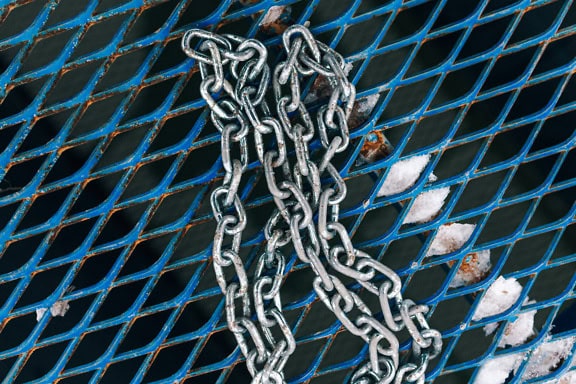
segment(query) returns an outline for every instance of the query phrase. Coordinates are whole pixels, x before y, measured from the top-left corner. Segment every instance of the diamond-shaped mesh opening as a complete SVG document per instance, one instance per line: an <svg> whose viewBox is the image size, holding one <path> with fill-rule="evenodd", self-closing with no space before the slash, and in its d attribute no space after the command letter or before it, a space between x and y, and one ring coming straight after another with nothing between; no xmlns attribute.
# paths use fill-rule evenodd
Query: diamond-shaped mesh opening
<svg viewBox="0 0 576 384"><path fill-rule="evenodd" d="M574 339L576 249L575 245L576 83L575 77L576 7L572 1L475 1L279 0L164 1L76 0L48 1L14 0L0 4L0 377L7 382L112 383L134 382L247 383L251 379L232 334L225 328L224 303L214 277L210 252L214 226L208 195L222 180L218 132L209 121L199 93L200 76L194 62L182 53L179 40L190 27L257 37L278 53L278 34L289 24L309 21L314 36L341 52L353 66L349 76L358 87L358 105L379 98L351 120L352 146L337 162L350 191L340 214L356 246L396 270L405 282L405 296L430 306L429 324L443 333L444 349L427 370L428 382L456 384L480 379L483 367L502 356L525 356L525 361L494 382L573 382L571 350ZM317 298L311 285L312 272L291 253L287 255L290 269L282 289L285 316L297 339L297 351L284 369L289 383L347 383L355 367L367 358L367 346L349 334ZM241 255L249 270L264 238L260 231L273 207L259 166L248 172L241 187L250 219ZM520 298L511 308L481 320L473 317L487 290L500 276L516 279L521 286ZM570 344L548 371L533 375L528 354L550 338ZM427 159L418 176L404 189L383 194L394 165L418 157ZM433 241L447 225L474 225L466 242L443 252L432 253ZM513 348L502 344L512 323L526 313L533 313L532 335ZM425 220L414 219L419 197L431 192L445 196L438 209ZM286 6L282 18L272 25L259 25L272 5ZM50 307L64 301L70 306L64 316L51 315ZM489 252L491 267L481 271L474 269ZM490 335L484 330L496 321L502 324ZM407 332L398 336L407 348Z"/></svg>

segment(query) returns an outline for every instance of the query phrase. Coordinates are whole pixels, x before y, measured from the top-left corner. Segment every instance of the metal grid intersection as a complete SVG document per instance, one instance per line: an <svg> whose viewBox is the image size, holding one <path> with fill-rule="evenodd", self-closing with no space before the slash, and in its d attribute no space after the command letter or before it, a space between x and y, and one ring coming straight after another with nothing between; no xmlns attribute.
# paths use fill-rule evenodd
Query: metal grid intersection
<svg viewBox="0 0 576 384"><path fill-rule="evenodd" d="M6 382L245 382L249 379L222 315L223 301L212 274L209 248L213 226L207 197L222 179L218 133L206 121L206 113L198 92L199 76L193 62L179 51L179 41L185 30L194 27L260 37L272 48L279 40L258 27L265 11L273 5L290 5L294 22L310 20L312 33L344 54L354 66L351 75L361 98L379 93L380 99L372 113L351 132L354 145L341 160L341 173L350 187L350 199L342 214L356 245L395 268L406 283L406 295L431 306L431 324L443 333L445 348L429 370L428 379L437 383L464 382L474 377L477 367L494 355L532 350L551 330L556 338L576 335L569 322L574 296L575 135L572 126L576 108L575 65L576 11L572 1L420 1L316 0L246 1L34 1L0 1L0 309L0 376ZM289 382L342 383L366 353L319 304L309 284L309 271L291 255L284 290L286 315L295 333L299 350L287 368ZM259 165L252 163L242 196L254 225L243 247L248 265L260 249L262 216L273 207L262 183ZM517 278L523 286L521 298L510 310L485 320L471 321L483 293L499 275ZM431 154L431 160L415 186L387 199L376 196L392 163L417 154ZM512 321L518 314L537 309L535 337L520 347L497 349L499 336L484 336L482 326L495 321ZM476 223L474 234L461 250L443 256L425 257L427 248L440 225L455 222ZM412 202L423 191L445 186L452 190L439 216L424 225L401 225ZM475 284L459 288L448 288L465 254L490 249L493 255L490 274ZM367 164L357 161L368 132L383 131L394 148L388 157ZM49 308L57 301L69 301L70 308L64 317L36 316L37 308ZM554 373L533 382L544 382L569 370L569 358ZM425 183L433 171L439 180ZM536 302L522 305L526 296Z"/></svg>

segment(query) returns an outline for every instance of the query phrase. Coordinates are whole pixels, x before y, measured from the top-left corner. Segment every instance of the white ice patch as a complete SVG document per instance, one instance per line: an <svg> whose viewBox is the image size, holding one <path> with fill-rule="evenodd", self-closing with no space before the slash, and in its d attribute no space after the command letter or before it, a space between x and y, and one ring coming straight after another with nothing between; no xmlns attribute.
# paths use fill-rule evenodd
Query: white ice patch
<svg viewBox="0 0 576 384"><path fill-rule="evenodd" d="M346 62L343 68L343 71L346 76L348 76L353 67L353 64L351 62Z"/></svg>
<svg viewBox="0 0 576 384"><path fill-rule="evenodd" d="M53 304L50 308L40 308L36 309L36 321L40 321L44 314L49 310L52 317L61 316L62 318L66 314L70 307L68 300L61 300L63 301L58 301Z"/></svg>
<svg viewBox="0 0 576 384"><path fill-rule="evenodd" d="M576 336L567 338L541 343L533 352L530 358L521 379L526 380L546 375L553 371L559 366L561 362L569 356L576 340Z"/></svg>
<svg viewBox="0 0 576 384"><path fill-rule="evenodd" d="M558 379L558 384L576 384L576 370L572 370L568 372L567 372L561 376L559 380Z"/></svg>
<svg viewBox="0 0 576 384"><path fill-rule="evenodd" d="M442 255L457 251L467 242L473 233L476 226L475 224L468 224L453 223L442 225L437 232L426 254L428 256ZM464 259L460 265L455 277L450 281L450 287L455 288L472 284L481 280L484 275L490 270L491 266L489 249L477 252L473 252L464 256Z"/></svg>
<svg viewBox="0 0 576 384"><path fill-rule="evenodd" d="M275 22L279 19L283 12L285 8L285 6L273 6L268 9L268 10L261 22L261 25L266 26L267 26Z"/></svg>
<svg viewBox="0 0 576 384"><path fill-rule="evenodd" d="M478 252L474 252L466 255L465 258L455 276L451 281L449 287L454 288L470 285L479 281L491 270L490 250L483 250Z"/></svg>
<svg viewBox="0 0 576 384"><path fill-rule="evenodd" d="M523 358L522 354L512 354L492 359L483 364L476 377L474 383L477 384L501 384L505 382L511 371L516 370L520 364Z"/></svg>
<svg viewBox="0 0 576 384"><path fill-rule="evenodd" d="M357 107L356 111L361 114L364 115L368 115L371 113L380 97L380 93L376 93L362 98L357 100Z"/></svg>
<svg viewBox="0 0 576 384"><path fill-rule="evenodd" d="M534 335L534 317L537 311L528 311L518 315L516 320L508 324L499 342L499 347L504 349L507 345L516 346L523 344L530 337ZM527 305L529 302L525 302Z"/></svg>
<svg viewBox="0 0 576 384"><path fill-rule="evenodd" d="M390 196L404 191L413 186L430 160L430 154L425 155L416 156L403 160L399 161L393 164L390 169L383 184L378 192L377 196Z"/></svg>
<svg viewBox="0 0 576 384"><path fill-rule="evenodd" d="M37 322L41 320L41 319L48 309L49 308L40 308L36 309L36 320Z"/></svg>
<svg viewBox="0 0 576 384"><path fill-rule="evenodd" d="M468 224L452 223L450 224L442 225L438 230L425 256L442 255L456 251L462 247L468 240L474 231L476 224Z"/></svg>
<svg viewBox="0 0 576 384"><path fill-rule="evenodd" d="M478 320L504 312L515 304L518 300L522 291L522 287L515 278L510 278L506 279L501 276L496 280L495 280L485 293L474 314L473 320Z"/></svg>
<svg viewBox="0 0 576 384"><path fill-rule="evenodd" d="M426 191L417 196L405 218L403 224L423 223L431 220L436 216L443 206L446 198L450 192L450 187L443 187Z"/></svg>
<svg viewBox="0 0 576 384"><path fill-rule="evenodd" d="M522 376L521 382L547 375L554 371L570 354L576 341L576 337L572 337L551 341L544 341L534 350L530 356ZM488 361L482 365L476 377L475 384L502 384L512 371L516 372L519 367L521 362L528 357L526 353L517 353L496 358ZM546 381L547 384L576 384L576 371L569 371L559 378Z"/></svg>
<svg viewBox="0 0 576 384"><path fill-rule="evenodd" d="M50 312L53 317L59 316L63 317L66 314L70 307L69 305L69 301L65 300L61 301L58 301L53 304L50 309Z"/></svg>

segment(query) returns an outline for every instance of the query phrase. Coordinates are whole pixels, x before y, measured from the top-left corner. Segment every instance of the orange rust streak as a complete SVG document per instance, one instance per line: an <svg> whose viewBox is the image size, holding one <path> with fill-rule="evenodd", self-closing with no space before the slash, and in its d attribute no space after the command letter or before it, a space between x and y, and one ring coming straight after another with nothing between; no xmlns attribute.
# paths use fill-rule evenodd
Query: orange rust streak
<svg viewBox="0 0 576 384"><path fill-rule="evenodd" d="M384 158L390 154L391 150L387 144L385 137L381 131L372 131L367 135L376 135L377 139L376 141L371 141L365 140L362 147L360 152L362 157L366 160L370 162L380 160Z"/></svg>

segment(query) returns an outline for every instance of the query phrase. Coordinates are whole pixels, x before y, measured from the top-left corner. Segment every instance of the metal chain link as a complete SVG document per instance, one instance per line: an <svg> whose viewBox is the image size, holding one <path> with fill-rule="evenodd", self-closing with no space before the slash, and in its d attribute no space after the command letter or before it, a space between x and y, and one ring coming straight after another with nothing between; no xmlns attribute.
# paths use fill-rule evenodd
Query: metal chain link
<svg viewBox="0 0 576 384"><path fill-rule="evenodd" d="M321 300L351 333L364 339L369 348L369 361L357 369L352 378L353 384L423 382L429 360L440 353L442 345L441 334L429 327L425 317L429 307L402 298L400 277L392 270L354 247L346 229L339 221L339 205L346 197L346 184L331 161L336 154L345 150L350 142L347 123L355 98L355 88L344 75L344 59L337 52L317 41L306 27L296 24L284 32L282 39L287 58L276 66L271 76L277 118L272 116L264 99L271 73L266 63L267 50L260 42L229 35L220 36L201 30L188 30L182 41L183 51L199 62L202 78L201 93L211 110L212 121L222 133L222 158L225 174L223 185L212 193L212 206L217 223L213 251L214 267L219 286L225 295L228 327L234 333L256 383L284 383L282 370L295 345L294 337L282 313L279 293L286 260L279 249L291 241L299 258L310 265L316 276L311 284ZM246 214L237 192L241 177L248 163L247 135L249 127L253 128L257 157L263 165L266 182L277 208L268 221L264 231L267 241L266 250L258 259L253 285L253 299L258 326L251 318L251 306L247 273L239 256L242 231L246 224ZM301 98L301 79L319 74L325 76L334 89L326 105L320 106L316 113L316 126ZM357 293L347 288L335 274L328 272L322 258L331 269L356 281L369 292L378 297L385 324L377 320ZM398 338L393 334L405 328L413 339L411 360L400 362ZM317 129L324 152L317 164L310 159L309 146ZM232 267L239 282L227 283L223 270ZM295 165L289 165L286 135L295 153ZM228 64L236 84L234 88L225 77L224 67ZM240 158L231 158L231 144L239 145ZM190 42L195 38L203 40L198 52L193 49ZM274 338L271 328L278 326L283 339L278 341ZM265 135L273 137L273 148L265 146ZM211 95L222 90L225 96L216 101ZM231 245L224 247L224 236L231 236ZM321 185L322 176L332 180L331 184ZM242 308L240 316L236 314L237 301Z"/></svg>
<svg viewBox="0 0 576 384"><path fill-rule="evenodd" d="M278 249L279 232L270 233L266 250L257 260L254 281L251 287L246 268L239 255L242 233L246 225L246 214L238 193L242 175L249 163L247 137L251 125L260 135L281 132L275 121L266 118L260 119L256 109L261 105L269 82L270 70L266 63L267 51L260 42L230 35L220 36L199 29L186 32L182 41L182 50L199 62L202 79L200 90L211 111L211 120L221 133L222 162L225 173L223 184L212 192L211 203L217 224L213 243L213 266L218 284L225 297L228 328L232 331L247 362L247 367L253 378L253 383L285 383L282 372L287 359L295 349L294 337L282 313L279 292L285 268L285 259ZM236 82L234 86L224 77L224 68L228 64L229 71ZM231 268L237 281L228 282L225 272L226 268ZM199 51L192 49L193 39L202 39ZM276 340L273 330L276 326L283 338ZM216 101L212 95L221 91L225 94ZM275 161L287 159L285 151ZM261 141L259 153L263 153L263 143ZM252 319L255 311L257 322Z"/></svg>

